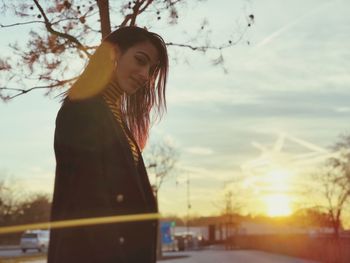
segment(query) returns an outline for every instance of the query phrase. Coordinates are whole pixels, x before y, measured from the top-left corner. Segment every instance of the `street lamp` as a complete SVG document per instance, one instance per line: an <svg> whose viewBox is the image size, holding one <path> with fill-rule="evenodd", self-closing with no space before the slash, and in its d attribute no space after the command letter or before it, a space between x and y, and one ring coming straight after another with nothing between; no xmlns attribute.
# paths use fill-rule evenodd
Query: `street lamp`
<svg viewBox="0 0 350 263"><path fill-rule="evenodd" d="M191 207L190 198L190 186L189 173L187 173L187 217L186 224L187 234L189 234L189 215Z"/></svg>

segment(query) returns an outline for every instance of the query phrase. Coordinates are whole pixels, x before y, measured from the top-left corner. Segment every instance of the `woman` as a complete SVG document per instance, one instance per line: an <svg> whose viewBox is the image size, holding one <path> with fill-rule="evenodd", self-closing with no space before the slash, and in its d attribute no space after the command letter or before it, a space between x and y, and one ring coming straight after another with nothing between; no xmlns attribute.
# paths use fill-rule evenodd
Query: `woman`
<svg viewBox="0 0 350 263"><path fill-rule="evenodd" d="M54 221L74 219L157 213L157 205L147 175L140 151L144 148L148 137L151 109L156 109L156 116L160 116L166 107L165 98L165 90L168 68L168 58L165 43L159 35L137 27L122 27L107 36L91 58L85 70L71 88L57 116L54 145L57 164L51 218ZM140 221L72 227L51 230L48 263L99 263L140 262L147 263L156 261L156 253L157 219Z"/></svg>

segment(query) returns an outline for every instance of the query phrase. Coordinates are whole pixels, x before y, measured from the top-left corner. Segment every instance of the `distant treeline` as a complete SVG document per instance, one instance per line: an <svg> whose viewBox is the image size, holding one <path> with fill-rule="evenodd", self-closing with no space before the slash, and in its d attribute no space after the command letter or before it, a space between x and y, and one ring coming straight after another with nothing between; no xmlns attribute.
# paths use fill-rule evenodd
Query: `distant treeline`
<svg viewBox="0 0 350 263"><path fill-rule="evenodd" d="M24 197L23 194L16 192L12 189L8 187L6 187L4 183L0 183L0 227L19 225L25 224L45 222L49 221L50 216L51 202L49 196L45 194L33 194L29 196ZM18 244L21 233L13 233L15 234L0 235L0 245L9 244Z"/></svg>
<svg viewBox="0 0 350 263"><path fill-rule="evenodd" d="M281 226L286 225L286 226L305 227L332 227L332 221L329 215L317 209L308 208L296 211L292 215L283 217L270 217L262 215L243 215L234 213L232 214L224 214L212 216L192 216L187 219L187 217L182 217L174 215L170 216L164 216L162 220L175 222L175 226L183 226L187 225L194 226L203 226L223 224L227 223L229 221L238 226L242 222L267 223L272 224L277 226Z"/></svg>

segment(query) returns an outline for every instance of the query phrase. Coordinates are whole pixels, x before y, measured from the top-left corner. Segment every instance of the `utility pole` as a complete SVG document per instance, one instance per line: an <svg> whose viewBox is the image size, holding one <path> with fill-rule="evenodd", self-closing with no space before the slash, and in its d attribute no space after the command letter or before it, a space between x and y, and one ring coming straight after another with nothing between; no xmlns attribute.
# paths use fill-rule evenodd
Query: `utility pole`
<svg viewBox="0 0 350 263"><path fill-rule="evenodd" d="M187 212L186 229L188 235L189 231L189 216L191 207L190 198L190 186L189 173L187 173Z"/></svg>

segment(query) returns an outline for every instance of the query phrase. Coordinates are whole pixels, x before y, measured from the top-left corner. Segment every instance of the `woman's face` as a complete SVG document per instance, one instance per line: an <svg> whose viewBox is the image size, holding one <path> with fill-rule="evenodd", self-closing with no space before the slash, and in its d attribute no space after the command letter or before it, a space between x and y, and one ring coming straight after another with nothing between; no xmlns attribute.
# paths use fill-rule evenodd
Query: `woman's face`
<svg viewBox="0 0 350 263"><path fill-rule="evenodd" d="M117 60L116 71L114 81L116 81L119 87L125 92L129 95L133 94L139 89L145 87L151 76L159 60L157 51L154 45L148 41L144 41L146 42L141 42L129 48L124 52L117 52Z"/></svg>

